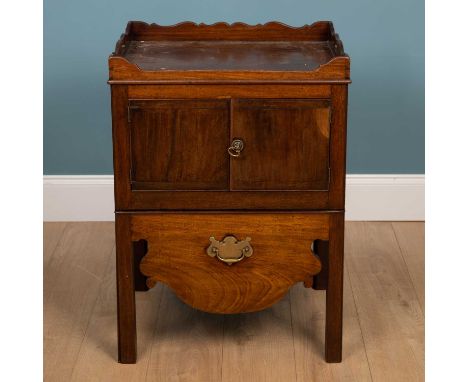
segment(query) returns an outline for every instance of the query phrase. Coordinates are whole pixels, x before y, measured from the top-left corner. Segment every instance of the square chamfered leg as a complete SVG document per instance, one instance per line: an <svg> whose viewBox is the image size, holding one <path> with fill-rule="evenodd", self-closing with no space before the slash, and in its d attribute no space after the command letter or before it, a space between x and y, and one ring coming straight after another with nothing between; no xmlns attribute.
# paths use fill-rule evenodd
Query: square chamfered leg
<svg viewBox="0 0 468 382"><path fill-rule="evenodd" d="M339 363L342 359L342 333L343 289L344 241L344 212L334 213L330 215L330 227L328 251L328 280L326 294L326 317L325 340L325 358L327 363Z"/></svg>
<svg viewBox="0 0 468 382"><path fill-rule="evenodd" d="M116 233L116 262L117 284L117 302L118 324L118 361L121 363L136 363L136 322L135 299L134 270L134 263L132 243L131 238L130 215L116 213L115 217Z"/></svg>

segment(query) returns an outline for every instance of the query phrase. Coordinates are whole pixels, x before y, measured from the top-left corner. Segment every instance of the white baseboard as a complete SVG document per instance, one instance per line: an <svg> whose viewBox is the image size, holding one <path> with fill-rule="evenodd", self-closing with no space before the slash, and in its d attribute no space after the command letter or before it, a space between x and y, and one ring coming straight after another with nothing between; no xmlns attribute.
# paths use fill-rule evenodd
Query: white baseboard
<svg viewBox="0 0 468 382"><path fill-rule="evenodd" d="M113 175L81 176L83 175L70 176L66 175L62 176L57 176L44 176L43 185L43 221L114 221L114 179Z"/></svg>
<svg viewBox="0 0 468 382"><path fill-rule="evenodd" d="M424 220L424 191L425 175L376 175L347 175L346 186L346 220L375 221L417 221ZM44 221L114 221L113 175L81 176L66 176L44 176Z"/></svg>
<svg viewBox="0 0 468 382"><path fill-rule="evenodd" d="M421 221L425 219L425 175L347 175L346 182L346 212L345 216L346 220L363 221Z"/></svg>

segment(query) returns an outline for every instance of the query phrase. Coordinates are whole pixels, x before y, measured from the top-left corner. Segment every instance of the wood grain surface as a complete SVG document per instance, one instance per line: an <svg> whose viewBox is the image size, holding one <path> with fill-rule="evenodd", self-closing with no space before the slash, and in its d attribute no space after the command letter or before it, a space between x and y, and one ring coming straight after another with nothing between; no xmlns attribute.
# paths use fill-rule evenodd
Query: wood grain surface
<svg viewBox="0 0 468 382"><path fill-rule="evenodd" d="M132 178L132 189L168 190L227 190L229 186L229 157L226 151L229 146L229 102L222 100L175 100L167 101L157 100L129 102L129 115L131 136Z"/></svg>
<svg viewBox="0 0 468 382"><path fill-rule="evenodd" d="M346 154L347 132L347 105L348 87L341 85L334 85L332 88L332 95L331 99L332 105L332 114L330 132L330 172L329 197L328 204L330 209L345 209L345 193L346 171Z"/></svg>
<svg viewBox="0 0 468 382"><path fill-rule="evenodd" d="M100 285L88 290L86 284L74 284L75 289L83 293L92 290L97 291L97 298L90 316L84 337L79 348L79 352L69 380L75 382L85 381L90 382L115 381L126 381L137 382L145 380L150 356L153 343L152 339L156 323L160 313L161 293L156 289L143 293L136 293L136 302L138 306L138 313L136 318L138 331L138 360L136 364L126 365L116 362L116 334L117 329L116 282L115 276L116 270L115 249L108 263Z"/></svg>
<svg viewBox="0 0 468 382"><path fill-rule="evenodd" d="M95 222L86 224L78 223L67 223L45 270L44 285L44 356L45 360L44 375L44 381L62 381L70 379L80 351L82 342L87 330L91 313L94 309L99 291L99 287L105 274L109 262L113 253L114 243L113 223L104 223ZM116 341L115 330L112 335Z"/></svg>
<svg viewBox="0 0 468 382"><path fill-rule="evenodd" d="M43 251L44 271L45 271L49 261L52 257L58 245L58 244L67 223L61 222L51 222L49 223L43 223L43 234L44 238L43 243Z"/></svg>
<svg viewBox="0 0 468 382"><path fill-rule="evenodd" d="M414 285L411 279L391 223L378 223L357 222L348 225L345 237L347 250L346 257L350 279L373 379L377 381L406 381L411 382L424 381L424 316L419 303ZM423 269L423 264L419 263L418 268Z"/></svg>
<svg viewBox="0 0 468 382"><path fill-rule="evenodd" d="M342 362L342 335L343 289L344 249L344 212L338 214L334 214L330 216L330 229L328 253L328 274L326 296L326 314L325 337L325 358L327 362Z"/></svg>
<svg viewBox="0 0 468 382"><path fill-rule="evenodd" d="M253 83L258 82L297 83L324 84L328 83L347 84L351 82L349 78L349 71L350 61L349 57L335 57L326 63L317 67L315 70L293 71L238 70L214 70L210 71L206 70L154 71L145 71L140 69L137 65L133 64L123 57L117 56L110 56L108 61L109 67L109 84L113 85L124 84L137 84L170 83L175 79L188 83L216 83L220 81L227 83Z"/></svg>
<svg viewBox="0 0 468 382"><path fill-rule="evenodd" d="M291 300L291 314L292 332L294 340L295 360L297 375L297 381L305 382L312 381L326 381L357 382L372 381L366 354L365 344L362 337L361 330L348 275L345 271L344 283L343 326L343 358L342 363L323 363L325 338L325 322L326 312L325 308L326 298L324 291L312 293L309 289L302 288L299 284L290 289Z"/></svg>
<svg viewBox="0 0 468 382"><path fill-rule="evenodd" d="M342 208L344 201L344 184L333 175L344 168L344 142L342 138L344 128L343 109L337 105L337 116L331 111L333 127L329 132L331 139L335 143L330 146L330 155L337 159L329 164L332 171L329 191L318 191L317 188L328 188L328 156L322 152L328 147L328 139L318 139L331 127L325 122L308 125L304 118L299 118L292 107L292 100L285 102L286 109L274 111L281 114L293 113L303 129L322 143L314 151L298 152L298 142L303 142L303 136L295 131L285 117L276 124L267 123L260 117L242 125L239 134L248 137L250 154L255 154L255 147L265 148L265 159L258 155L255 164L250 161L247 165L255 174L255 168L263 169L264 183L270 190L262 190L258 184L255 190L229 192L229 157L226 151L230 144L229 135L234 136L237 117L227 107L229 100L151 100L129 100L126 86L116 86L112 88L115 190L116 210L201 209L250 209L254 210L285 209L297 210L326 209L330 200L338 200L333 208ZM281 129L286 120L297 144L292 144L287 156L278 156L277 152L286 139L272 139L268 132L281 122ZM318 86L314 92L310 85L304 95L309 97L326 96L330 88ZM288 166L275 166L281 170L277 176L268 163L282 158ZM305 178L300 171L308 160L315 164ZM244 94L258 94L254 87L244 87ZM309 105L321 105L324 101L303 100ZM158 90L156 86L143 88L151 94ZM343 102L342 98L332 98L332 102ZM256 139L259 134L265 136L266 141ZM240 185L246 182L240 172ZM246 158L238 158L238 164L244 163ZM227 112L232 121L226 122ZM312 107L312 117L317 114ZM295 93L302 87L296 86ZM179 89L178 84L171 89ZM231 161L235 172L235 162ZM309 192L303 188L313 188ZM292 192L287 189L300 189ZM269 93L268 87L263 91ZM212 118L204 118L209 114ZM145 96L140 92L139 97Z"/></svg>
<svg viewBox="0 0 468 382"><path fill-rule="evenodd" d="M403 259L408 269L409 274L416 292L423 314L425 310L425 295L424 254L425 250L424 233L424 226L418 222L393 222L392 226L399 244Z"/></svg>
<svg viewBox="0 0 468 382"><path fill-rule="evenodd" d="M109 58L109 73L110 83L127 83L161 81L171 81L175 78L190 81L230 80L237 81L261 80L284 81L296 80L349 82L349 57L343 52L343 45L331 22L319 22L301 27L293 27L277 22L255 25L218 23L210 25L186 22L171 26L164 26L135 21L128 24L125 32L116 44L115 52Z"/></svg>
<svg viewBox="0 0 468 382"><path fill-rule="evenodd" d="M128 95L129 99L188 99L245 98L283 98L281 99L296 98L303 99L308 98L312 99L316 98L323 99L329 98L331 94L331 86L325 84L321 85L295 84L278 84L258 83L249 85L231 84L203 84L187 84L182 81L175 80L175 83L169 84L147 85L128 85Z"/></svg>
<svg viewBox="0 0 468 382"><path fill-rule="evenodd" d="M124 55L126 59L145 71L184 70L257 70L276 71L313 70L331 60L334 56L332 48L327 41L247 41L153 41L130 41L127 45Z"/></svg>
<svg viewBox="0 0 468 382"><path fill-rule="evenodd" d="M136 363L136 351L137 342L136 335L136 321L134 269L133 246L131 239L131 223L129 215L122 215L116 214L115 228L116 248L116 268L117 290L117 298L118 340L119 362L126 363Z"/></svg>
<svg viewBox="0 0 468 382"><path fill-rule="evenodd" d="M145 22L137 21L130 21L127 26L125 35L141 40L188 40L193 39L202 41L205 40L239 40L262 41L265 39L270 40L306 40L321 41L338 37L334 33L332 22L323 21L319 21L312 24L299 27L293 27L280 22L273 21L263 24L251 25L241 22L236 22L231 24L224 22L217 22L212 24L198 23L187 21L172 25L165 26L154 23L149 24Z"/></svg>
<svg viewBox="0 0 468 382"><path fill-rule="evenodd" d="M296 377L294 347L294 340L291 334L291 311L289 293L283 299L266 310L249 314L231 315L225 317L224 328L223 353L223 381L235 382L240 381L252 381L253 376L260 381L294 381ZM277 365L274 367L266 367L262 365Z"/></svg>
<svg viewBox="0 0 468 382"><path fill-rule="evenodd" d="M235 313L255 311L263 309L278 301L294 283L307 280L320 271L320 262L311 250L312 242L316 239L326 240L328 236L328 214L220 214L147 214L131 215L133 240L148 240L148 253L143 259L140 266L142 273L148 276L148 285L153 287L157 280L169 285L184 302L203 311L223 313ZM226 235L234 235L239 241L251 236L253 255L231 266L207 255L206 250L210 243L209 238L213 237L221 241Z"/></svg>
<svg viewBox="0 0 468 382"><path fill-rule="evenodd" d="M330 105L327 101L298 99L292 100L266 100L262 99L246 100L233 101L233 124L231 132L231 139L242 139L245 146L239 157L231 159L231 190L328 190L329 180Z"/></svg>
<svg viewBox="0 0 468 382"><path fill-rule="evenodd" d="M223 341L223 325L224 317L220 315L215 315L195 310L178 299L171 290L162 284L158 284L161 301L159 312L166 312L166 314L160 314L154 326L154 340L150 351L147 369L146 380L155 382L164 381L184 381L191 382L222 381Z"/></svg>

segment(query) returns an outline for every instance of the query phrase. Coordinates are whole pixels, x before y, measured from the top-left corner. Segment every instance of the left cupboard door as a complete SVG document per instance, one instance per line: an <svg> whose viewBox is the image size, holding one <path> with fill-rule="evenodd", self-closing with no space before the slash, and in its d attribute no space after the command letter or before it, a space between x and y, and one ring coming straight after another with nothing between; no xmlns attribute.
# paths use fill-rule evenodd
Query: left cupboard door
<svg viewBox="0 0 468 382"><path fill-rule="evenodd" d="M225 100L129 100L128 109L128 115L131 157L131 182L133 190L229 190L229 156L226 150L229 145L229 129L230 115L229 101Z"/></svg>

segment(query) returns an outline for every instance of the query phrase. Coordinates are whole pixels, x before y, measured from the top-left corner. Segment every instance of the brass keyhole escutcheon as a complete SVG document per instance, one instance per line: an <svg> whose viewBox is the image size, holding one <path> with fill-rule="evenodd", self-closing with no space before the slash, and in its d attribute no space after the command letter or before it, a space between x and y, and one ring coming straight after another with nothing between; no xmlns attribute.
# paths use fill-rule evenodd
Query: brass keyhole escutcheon
<svg viewBox="0 0 468 382"><path fill-rule="evenodd" d="M234 157L238 157L241 155L240 154L244 148L244 142L240 139L234 139L231 144L232 145L228 148L228 152L230 156Z"/></svg>
<svg viewBox="0 0 468 382"><path fill-rule="evenodd" d="M250 243L251 238L247 236L245 240L238 241L236 237L228 235L221 241L216 240L214 237L210 237L211 244L207 249L207 254L211 257L217 257L221 261L229 265L236 263L242 260L246 257L250 257L253 253L253 249Z"/></svg>

